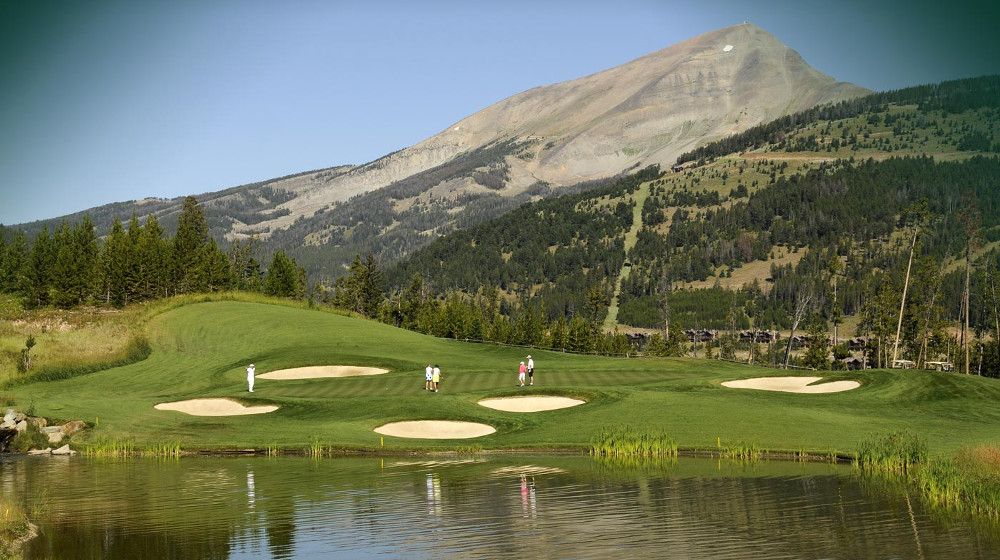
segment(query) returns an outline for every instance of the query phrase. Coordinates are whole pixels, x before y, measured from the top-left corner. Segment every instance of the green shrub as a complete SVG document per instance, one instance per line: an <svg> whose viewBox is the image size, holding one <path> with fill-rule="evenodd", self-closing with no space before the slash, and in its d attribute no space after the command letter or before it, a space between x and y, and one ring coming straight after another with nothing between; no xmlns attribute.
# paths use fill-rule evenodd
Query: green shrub
<svg viewBox="0 0 1000 560"><path fill-rule="evenodd" d="M20 433L11 441L10 448L10 452L24 453L32 449L44 449L52 446L46 434L42 433L35 424L29 422L26 429Z"/></svg>

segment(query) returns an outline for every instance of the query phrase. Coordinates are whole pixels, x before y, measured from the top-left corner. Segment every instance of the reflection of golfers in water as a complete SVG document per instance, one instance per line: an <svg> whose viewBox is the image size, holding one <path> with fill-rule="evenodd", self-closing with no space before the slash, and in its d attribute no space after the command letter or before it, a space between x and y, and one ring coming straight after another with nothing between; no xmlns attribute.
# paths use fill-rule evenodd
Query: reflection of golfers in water
<svg viewBox="0 0 1000 560"><path fill-rule="evenodd" d="M521 489L522 511L525 517L535 518L537 515L534 478L532 477L530 484L527 480L526 475L522 473L521 478Z"/></svg>
<svg viewBox="0 0 1000 560"><path fill-rule="evenodd" d="M248 504L250 508L255 508L255 486L254 475L253 471L247 471L247 484Z"/></svg>
<svg viewBox="0 0 1000 560"><path fill-rule="evenodd" d="M426 482L428 509L428 514L439 516L442 514L442 502L440 481L435 473L426 473Z"/></svg>
<svg viewBox="0 0 1000 560"><path fill-rule="evenodd" d="M253 392L255 377L254 378L255 372L255 368L254 364L250 364L246 369L247 373L247 381L249 388L249 392Z"/></svg>

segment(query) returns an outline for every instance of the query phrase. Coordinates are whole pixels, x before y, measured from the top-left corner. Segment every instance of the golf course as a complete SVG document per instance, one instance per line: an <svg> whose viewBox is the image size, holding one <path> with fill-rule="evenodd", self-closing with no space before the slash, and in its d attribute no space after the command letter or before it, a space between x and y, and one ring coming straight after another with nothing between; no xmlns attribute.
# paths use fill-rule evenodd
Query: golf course
<svg viewBox="0 0 1000 560"><path fill-rule="evenodd" d="M963 374L908 370L833 372L778 370L705 359L669 358L614 358L439 339L342 314L263 301L215 298L181 304L146 318L145 328L152 353L140 362L56 381L28 382L7 387L18 408L55 421L84 420L88 429L72 437L73 448L128 441L138 449L169 445L185 451L352 452L390 453L483 450L584 451L603 427L627 425L637 430L667 433L683 452L714 452L727 446L753 445L771 452L848 456L870 436L903 429L923 439L932 455L948 455L958 449L1000 441L1000 382ZM463 436L425 432L416 437L388 436L382 426L419 421L472 423L490 428L485 435ZM808 388L839 381L836 392L761 390L727 382L786 377L822 377ZM539 408L485 406L480 400L525 397L556 397L575 406ZM168 405L205 399L232 407L206 416ZM534 386L517 387L518 364L530 353L535 361ZM429 363L441 366L440 392L425 391L424 370ZM246 368L252 362L257 369L254 392L248 392ZM289 370L327 375L266 375ZM364 374L335 375L339 367Z"/></svg>

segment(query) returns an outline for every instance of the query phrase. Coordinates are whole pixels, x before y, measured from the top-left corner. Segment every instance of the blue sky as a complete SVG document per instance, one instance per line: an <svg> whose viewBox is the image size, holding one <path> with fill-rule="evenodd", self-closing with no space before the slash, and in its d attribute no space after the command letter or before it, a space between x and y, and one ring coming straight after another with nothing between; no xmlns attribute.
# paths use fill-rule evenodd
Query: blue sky
<svg viewBox="0 0 1000 560"><path fill-rule="evenodd" d="M423 140L463 118L509 96L531 88L581 77L621 64L705 32L749 21L776 36L815 68L839 80L882 90L1000 72L1000 14L995 2L961 0L944 3L890 1L655 1L649 0L456 2L202 0L96 1L0 0L0 223L7 225L60 216L115 201L197 194L338 164L361 164Z"/></svg>

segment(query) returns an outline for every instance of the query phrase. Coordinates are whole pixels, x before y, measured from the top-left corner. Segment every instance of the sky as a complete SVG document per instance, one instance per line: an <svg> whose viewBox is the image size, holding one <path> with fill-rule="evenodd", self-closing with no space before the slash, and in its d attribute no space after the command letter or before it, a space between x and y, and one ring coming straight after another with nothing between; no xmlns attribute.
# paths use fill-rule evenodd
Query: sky
<svg viewBox="0 0 1000 560"><path fill-rule="evenodd" d="M204 193L306 171L346 164L363 164L437 134L459 120L521 91L596 73L710 31L750 21L799 53L812 67L835 78L878 91L1000 73L1000 3L993 0L939 2L892 0L657 1L653 0L491 1L147 0L0 0L0 224L10 225L61 216L113 202Z"/></svg>

